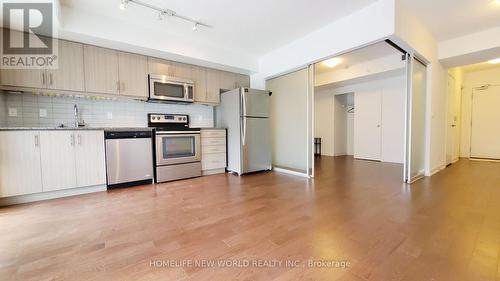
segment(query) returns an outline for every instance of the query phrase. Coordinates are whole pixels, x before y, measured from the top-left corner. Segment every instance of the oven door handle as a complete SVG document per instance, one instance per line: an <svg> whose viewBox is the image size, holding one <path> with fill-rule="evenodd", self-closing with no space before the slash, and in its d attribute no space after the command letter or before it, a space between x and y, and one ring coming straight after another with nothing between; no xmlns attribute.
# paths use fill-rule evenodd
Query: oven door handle
<svg viewBox="0 0 500 281"><path fill-rule="evenodd" d="M163 135L161 136L170 135L199 135L200 133L200 131L170 131L168 132L156 132L156 135Z"/></svg>

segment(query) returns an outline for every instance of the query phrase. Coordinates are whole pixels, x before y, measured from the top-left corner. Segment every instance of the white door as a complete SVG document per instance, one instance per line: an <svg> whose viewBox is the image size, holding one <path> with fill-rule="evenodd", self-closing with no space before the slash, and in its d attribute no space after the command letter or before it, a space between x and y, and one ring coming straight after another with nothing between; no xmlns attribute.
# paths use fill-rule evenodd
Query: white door
<svg viewBox="0 0 500 281"><path fill-rule="evenodd" d="M471 140L471 157L475 158L494 159L500 159L500 105L500 86L491 86L487 89L483 90L473 90L472 111Z"/></svg>
<svg viewBox="0 0 500 281"><path fill-rule="evenodd" d="M460 89L457 89L455 78L449 75L448 82L448 99L447 130L447 144L446 163L450 164L458 160L459 156L459 135L458 120L461 94L460 96Z"/></svg>
<svg viewBox="0 0 500 281"><path fill-rule="evenodd" d="M42 166L42 174L43 192L72 188L76 187L75 151L75 147L76 139L73 131L40 131L40 138L41 158Z"/></svg>
<svg viewBox="0 0 500 281"><path fill-rule="evenodd" d="M76 131L75 134L76 139L75 152L76 179L77 181L76 186L79 187L102 185L106 183L105 153L104 144L104 131Z"/></svg>
<svg viewBox="0 0 500 281"><path fill-rule="evenodd" d="M355 109L354 118L354 158L380 161L381 157L381 118L382 96L380 91L366 91L362 92L356 92L354 95L354 105Z"/></svg>
<svg viewBox="0 0 500 281"><path fill-rule="evenodd" d="M37 131L0 131L0 197L5 197L42 192L41 170L39 132Z"/></svg>

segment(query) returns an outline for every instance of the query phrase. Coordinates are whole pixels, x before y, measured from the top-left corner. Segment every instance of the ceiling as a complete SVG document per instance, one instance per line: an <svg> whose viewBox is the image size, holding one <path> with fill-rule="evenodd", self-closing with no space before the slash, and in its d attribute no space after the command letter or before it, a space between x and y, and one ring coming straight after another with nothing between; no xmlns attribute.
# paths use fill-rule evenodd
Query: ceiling
<svg viewBox="0 0 500 281"><path fill-rule="evenodd" d="M322 62L315 64L315 68L316 74L320 74L332 71L337 69L346 68L350 66L368 61L377 59L388 56L397 54L401 54L400 52L386 42L382 42L373 44L357 50L352 51L343 55L337 56L341 61L338 65L333 68L327 66Z"/></svg>
<svg viewBox="0 0 500 281"><path fill-rule="evenodd" d="M447 40L498 26L500 26L500 4L495 0L402 0L397 0L402 2L408 8L414 11L432 32L438 41Z"/></svg>
<svg viewBox="0 0 500 281"><path fill-rule="evenodd" d="M309 33L322 27L329 23L354 12L377 0L315 0L313 5L310 0L255 0L251 1L235 0L216 0L212 1L200 0L181 1L175 0L142 0L156 6L173 10L183 15L214 26L210 29L202 28L198 31L192 31L192 24L175 18L159 21L157 12L131 3L125 11L119 9L120 0L59 0L63 7L77 11L82 15L86 13L101 17L108 21L119 22L125 28L129 26L138 26L151 32L151 36L163 36L167 38L171 34L185 38L187 42L195 40L201 43L258 56L262 55L304 36Z"/></svg>

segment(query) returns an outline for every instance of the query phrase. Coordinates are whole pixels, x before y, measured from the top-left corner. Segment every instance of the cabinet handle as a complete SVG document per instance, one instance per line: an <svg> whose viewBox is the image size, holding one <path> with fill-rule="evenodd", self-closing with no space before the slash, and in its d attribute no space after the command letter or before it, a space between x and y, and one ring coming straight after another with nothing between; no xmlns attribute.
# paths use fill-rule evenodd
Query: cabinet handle
<svg viewBox="0 0 500 281"><path fill-rule="evenodd" d="M71 145L74 146L75 144L75 136L73 135L71 135Z"/></svg>
<svg viewBox="0 0 500 281"><path fill-rule="evenodd" d="M125 90L125 84L123 81L121 84L120 92L124 92Z"/></svg>
<svg viewBox="0 0 500 281"><path fill-rule="evenodd" d="M38 147L39 145L39 136L37 135L33 136L35 137L35 147Z"/></svg>
<svg viewBox="0 0 500 281"><path fill-rule="evenodd" d="M51 85L52 87L53 83L53 78L52 73L49 73L49 85Z"/></svg>
<svg viewBox="0 0 500 281"><path fill-rule="evenodd" d="M44 72L41 74L42 78L42 85L44 85L45 87L46 83L45 78L45 73Z"/></svg>
<svg viewBox="0 0 500 281"><path fill-rule="evenodd" d="M78 135L78 144L81 145L82 144L82 140L81 135Z"/></svg>
<svg viewBox="0 0 500 281"><path fill-rule="evenodd" d="M116 83L117 87L117 91L120 92L120 83L118 80Z"/></svg>

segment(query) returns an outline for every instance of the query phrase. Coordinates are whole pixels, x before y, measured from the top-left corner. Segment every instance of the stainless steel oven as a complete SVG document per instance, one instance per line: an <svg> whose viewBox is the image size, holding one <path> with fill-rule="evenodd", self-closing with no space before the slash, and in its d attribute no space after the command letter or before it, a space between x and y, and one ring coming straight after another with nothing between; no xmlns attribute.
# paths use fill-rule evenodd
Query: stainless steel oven
<svg viewBox="0 0 500 281"><path fill-rule="evenodd" d="M149 101L158 101L184 103L190 103L194 102L194 81L189 80L162 75L153 74L149 74Z"/></svg>
<svg viewBox="0 0 500 281"><path fill-rule="evenodd" d="M149 126L154 128L155 138L154 136L155 148L155 182L162 182L201 176L201 144L200 129L192 128L189 127L189 115L159 114L149 114L148 119Z"/></svg>
<svg viewBox="0 0 500 281"><path fill-rule="evenodd" d="M201 161L200 146L200 131L156 131L156 161L157 165L169 165Z"/></svg>

